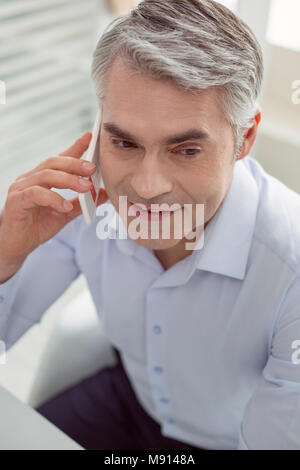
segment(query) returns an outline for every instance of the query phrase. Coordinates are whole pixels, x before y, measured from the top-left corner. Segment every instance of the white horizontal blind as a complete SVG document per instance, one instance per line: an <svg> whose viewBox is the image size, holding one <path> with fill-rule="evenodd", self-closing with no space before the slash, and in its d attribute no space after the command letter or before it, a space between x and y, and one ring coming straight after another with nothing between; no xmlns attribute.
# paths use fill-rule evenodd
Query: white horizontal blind
<svg viewBox="0 0 300 470"><path fill-rule="evenodd" d="M6 89L6 103L0 105L0 205L4 204L8 188L18 175L31 169L44 159L63 150L85 131L92 128L96 107L95 95L90 75L90 65L96 38L99 34L99 17L101 13L99 0L0 0L0 80L4 81Z"/></svg>

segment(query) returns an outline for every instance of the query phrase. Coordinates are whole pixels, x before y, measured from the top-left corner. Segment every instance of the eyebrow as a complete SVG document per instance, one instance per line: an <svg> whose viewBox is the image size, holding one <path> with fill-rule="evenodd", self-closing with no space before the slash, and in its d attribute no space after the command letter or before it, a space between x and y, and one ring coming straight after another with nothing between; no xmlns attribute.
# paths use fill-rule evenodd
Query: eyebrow
<svg viewBox="0 0 300 470"><path fill-rule="evenodd" d="M178 135L170 136L164 139L160 143L168 145L180 143L189 140L203 140L209 138L209 134L203 130L197 129L190 129ZM108 122L103 124L103 127L108 133L113 134L124 140L132 141L139 142L133 135L126 131L121 129L119 126L114 123Z"/></svg>

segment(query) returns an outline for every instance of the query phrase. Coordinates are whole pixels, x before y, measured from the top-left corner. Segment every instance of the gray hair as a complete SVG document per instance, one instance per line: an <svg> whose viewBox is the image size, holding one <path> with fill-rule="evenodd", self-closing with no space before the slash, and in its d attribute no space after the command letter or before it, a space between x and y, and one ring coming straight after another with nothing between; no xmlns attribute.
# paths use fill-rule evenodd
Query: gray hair
<svg viewBox="0 0 300 470"><path fill-rule="evenodd" d="M106 81L110 67L117 55L121 56L132 69L151 76L156 79L169 78L182 90L193 93L212 87L220 88L224 114L234 132L235 140L234 162L239 155L244 139L244 131L253 126L255 113L260 109L258 101L263 79L263 57L261 47L250 27L230 10L221 4L212 0L143 0L127 14L119 16L109 23L98 42L93 55L91 74L99 103L103 101Z"/></svg>

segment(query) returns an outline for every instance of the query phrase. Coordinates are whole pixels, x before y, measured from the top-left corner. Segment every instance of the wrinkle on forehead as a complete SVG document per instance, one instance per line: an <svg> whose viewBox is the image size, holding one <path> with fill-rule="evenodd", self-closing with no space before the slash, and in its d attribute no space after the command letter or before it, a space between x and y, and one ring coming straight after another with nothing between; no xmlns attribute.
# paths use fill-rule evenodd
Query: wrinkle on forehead
<svg viewBox="0 0 300 470"><path fill-rule="evenodd" d="M187 128L198 127L210 133L215 132L224 125L228 126L222 108L221 89L214 87L205 90L201 90L196 94L179 89L170 79L155 79L132 69L121 57L117 57L112 64L109 75L105 97L102 108L106 121L114 122L127 130L134 128L134 134L147 132L150 128L154 128L153 132L160 131L164 125L164 135L172 134L182 127Z"/></svg>

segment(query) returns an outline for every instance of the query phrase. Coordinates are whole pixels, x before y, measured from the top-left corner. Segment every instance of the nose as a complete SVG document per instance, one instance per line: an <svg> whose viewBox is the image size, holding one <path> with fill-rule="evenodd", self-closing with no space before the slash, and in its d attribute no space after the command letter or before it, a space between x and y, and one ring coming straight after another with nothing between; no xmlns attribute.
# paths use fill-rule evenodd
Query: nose
<svg viewBox="0 0 300 470"><path fill-rule="evenodd" d="M154 199L163 194L170 193L172 190L172 183L170 177L167 173L167 169L165 165L159 161L157 157L150 156L146 156L138 163L131 180L131 185L135 192L141 199L148 200Z"/></svg>

